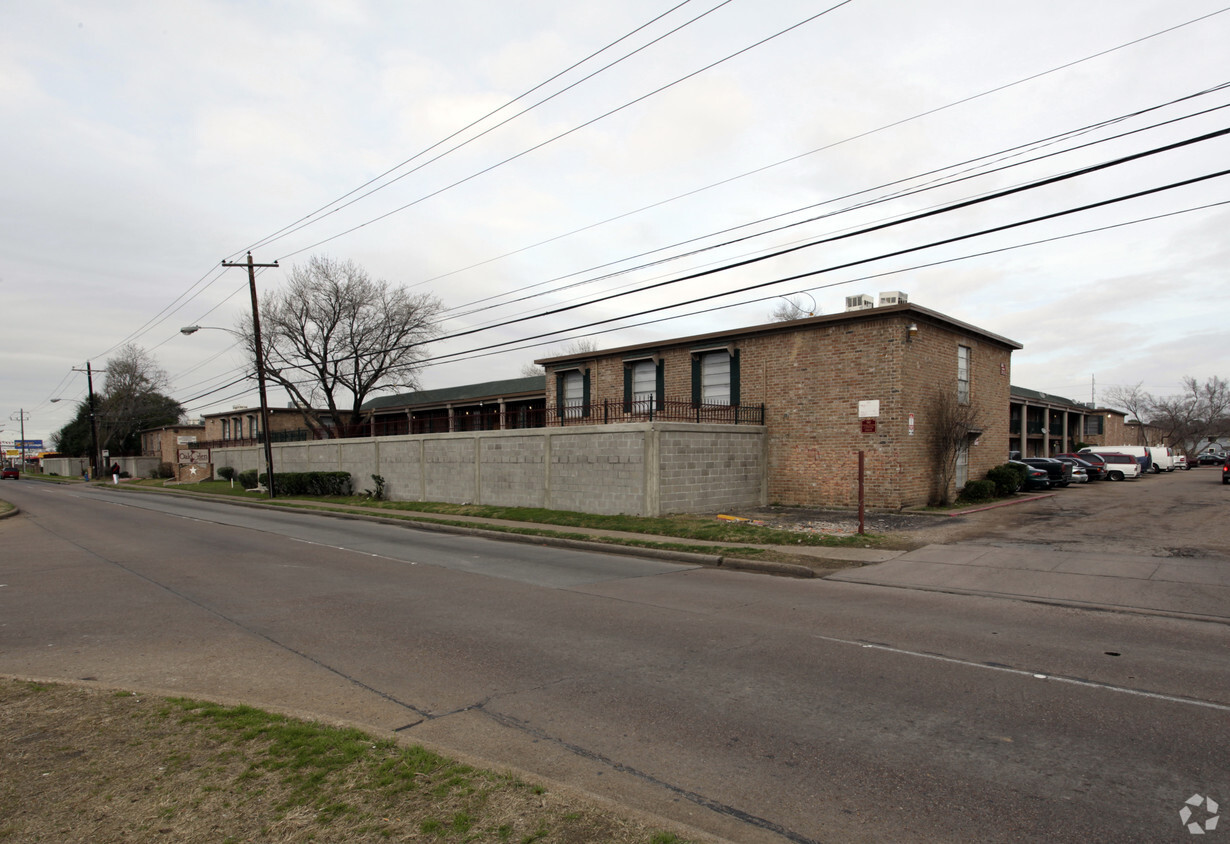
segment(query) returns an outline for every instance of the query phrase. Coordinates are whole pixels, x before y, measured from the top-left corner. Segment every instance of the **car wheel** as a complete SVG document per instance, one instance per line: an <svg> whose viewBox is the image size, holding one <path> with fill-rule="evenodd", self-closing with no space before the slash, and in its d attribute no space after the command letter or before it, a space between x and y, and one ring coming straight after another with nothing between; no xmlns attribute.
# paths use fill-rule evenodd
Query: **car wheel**
<svg viewBox="0 0 1230 844"><path fill-rule="evenodd" d="M1108 478L1113 481L1120 481L1124 480L1124 474L1120 471L1113 471L1108 474Z"/></svg>

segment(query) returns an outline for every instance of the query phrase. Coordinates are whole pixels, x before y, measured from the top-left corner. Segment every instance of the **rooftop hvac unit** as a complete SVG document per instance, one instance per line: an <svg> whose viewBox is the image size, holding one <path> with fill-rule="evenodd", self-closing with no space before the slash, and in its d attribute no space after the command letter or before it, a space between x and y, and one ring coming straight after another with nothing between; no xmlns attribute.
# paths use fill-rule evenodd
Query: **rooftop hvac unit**
<svg viewBox="0 0 1230 844"><path fill-rule="evenodd" d="M884 291L879 294L879 306L882 307L908 303L908 296L905 292L899 291Z"/></svg>
<svg viewBox="0 0 1230 844"><path fill-rule="evenodd" d="M865 294L857 294L859 295L845 297L845 301L846 305L845 309L847 312L875 308L875 301L872 296Z"/></svg>

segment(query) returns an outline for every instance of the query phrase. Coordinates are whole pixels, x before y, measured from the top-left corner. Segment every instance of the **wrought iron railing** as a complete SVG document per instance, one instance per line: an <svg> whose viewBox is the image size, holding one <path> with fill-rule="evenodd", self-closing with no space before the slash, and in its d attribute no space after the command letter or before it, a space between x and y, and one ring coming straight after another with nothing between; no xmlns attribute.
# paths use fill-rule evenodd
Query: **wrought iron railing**
<svg viewBox="0 0 1230 844"><path fill-rule="evenodd" d="M408 417L377 418L357 425L342 425L319 429L302 429L273 433L272 442L285 442L345 438L376 437L418 434L510 430L579 425L615 424L654 421L746 425L763 425L765 418L764 404L734 405L691 402L687 400L647 400L627 401L608 399L586 405L574 404L546 407L515 407L501 411L497 406L466 409L450 417L437 413ZM217 448L263 445L263 437L206 441L198 443L196 448Z"/></svg>

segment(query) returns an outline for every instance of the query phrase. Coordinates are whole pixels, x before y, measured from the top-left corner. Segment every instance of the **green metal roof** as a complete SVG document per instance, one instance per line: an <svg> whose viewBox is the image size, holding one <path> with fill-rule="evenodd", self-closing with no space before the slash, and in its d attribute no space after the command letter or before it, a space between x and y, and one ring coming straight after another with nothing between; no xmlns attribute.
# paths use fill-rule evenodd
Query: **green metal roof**
<svg viewBox="0 0 1230 844"><path fill-rule="evenodd" d="M1082 412L1090 413L1105 409L1097 409L1086 404L1072 399L1012 385L1010 389L1011 398L1017 398L1029 401L1066 406Z"/></svg>
<svg viewBox="0 0 1230 844"><path fill-rule="evenodd" d="M545 397L546 381L545 376L527 377L486 382L468 385L384 396L367 401L362 406L362 411L372 411L498 399L502 397L516 397L526 394L540 393Z"/></svg>

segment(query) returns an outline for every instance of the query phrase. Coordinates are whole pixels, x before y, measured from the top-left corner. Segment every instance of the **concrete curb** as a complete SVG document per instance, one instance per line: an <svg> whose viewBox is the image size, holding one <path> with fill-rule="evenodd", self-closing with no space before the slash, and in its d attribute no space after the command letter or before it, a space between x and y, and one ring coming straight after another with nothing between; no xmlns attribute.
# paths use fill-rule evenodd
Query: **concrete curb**
<svg viewBox="0 0 1230 844"><path fill-rule="evenodd" d="M980 506L946 512L931 512L909 509L900 512L912 515L934 516L942 518L960 516L999 508L1024 504L1055 497L1056 493L1045 493L1028 496L1023 498L1003 500Z"/></svg>
<svg viewBox="0 0 1230 844"><path fill-rule="evenodd" d="M11 505L11 509L6 511L0 512L0 520L16 516L22 511L16 506L7 501L4 503L8 503Z"/></svg>

